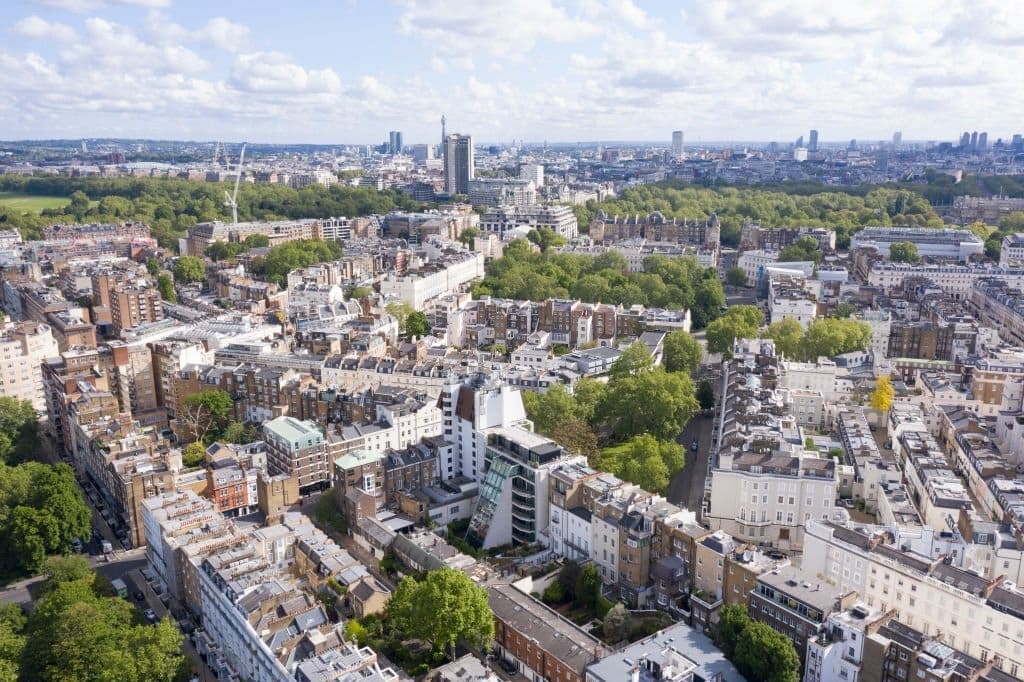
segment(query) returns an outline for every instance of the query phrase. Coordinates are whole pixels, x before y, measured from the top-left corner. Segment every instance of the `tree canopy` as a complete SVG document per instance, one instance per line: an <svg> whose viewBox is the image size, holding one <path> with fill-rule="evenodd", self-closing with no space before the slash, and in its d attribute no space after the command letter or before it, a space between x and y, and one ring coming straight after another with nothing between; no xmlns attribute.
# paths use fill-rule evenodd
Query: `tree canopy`
<svg viewBox="0 0 1024 682"><path fill-rule="evenodd" d="M891 244L889 250L889 259L893 262L902 262L912 264L920 263L921 257L916 246L913 242L905 241L907 242L899 242Z"/></svg>
<svg viewBox="0 0 1024 682"><path fill-rule="evenodd" d="M779 254L778 260L782 262L796 262L811 261L816 263L820 263L822 256L818 241L811 237L802 237L792 244L783 248Z"/></svg>
<svg viewBox="0 0 1024 682"><path fill-rule="evenodd" d="M0 398L0 462L15 463L27 459L38 450L38 416L30 401L5 396Z"/></svg>
<svg viewBox="0 0 1024 682"><path fill-rule="evenodd" d="M731 306L722 316L711 323L707 328L706 335L708 350L715 353L722 353L731 354L733 344L736 339L757 337L759 328L764 316L758 307L749 305Z"/></svg>
<svg viewBox="0 0 1024 682"><path fill-rule="evenodd" d="M809 324L805 330L797 320L790 318L771 324L762 335L773 340L777 350L792 360L814 362L820 357L829 357L853 351L866 349L871 339L871 330L868 324L852 319L828 318L815 320Z"/></svg>
<svg viewBox="0 0 1024 682"><path fill-rule="evenodd" d="M717 628L718 642L724 654L747 679L768 682L797 682L800 663L793 642L764 623L752 621L742 605L730 604L722 607Z"/></svg>
<svg viewBox="0 0 1024 682"><path fill-rule="evenodd" d="M695 328L701 328L720 314L720 308L725 302L724 292L714 270L701 268L693 258L679 257L649 256L643 260L644 272L630 272L624 257L612 250L594 257L559 253L549 249L540 253L533 251L526 240L517 239L506 245L503 257L493 261L488 265L485 279L473 285L474 296L485 295L539 301L551 298L575 298L585 302L630 305L638 304L671 309L690 309Z"/></svg>
<svg viewBox="0 0 1024 682"><path fill-rule="evenodd" d="M173 271L175 281L185 284L203 281L205 275L205 267L203 261L199 258L191 256L180 256L174 266Z"/></svg>
<svg viewBox="0 0 1024 682"><path fill-rule="evenodd" d="M253 260L252 270L253 274L263 276L266 280L277 284L282 287L286 285L288 273L293 270L310 266L316 264L336 260L342 257L342 249L338 243L319 239L307 239L287 242L271 248L265 259L260 262L258 258Z"/></svg>
<svg viewBox="0 0 1024 682"><path fill-rule="evenodd" d="M207 445L218 439L223 431L228 425L228 419L234 403L231 397L225 390L207 390L189 395L182 403L177 416L184 424L188 430L188 436L191 441L198 441Z"/></svg>
<svg viewBox="0 0 1024 682"><path fill-rule="evenodd" d="M682 372L693 375L699 367L703 356L703 351L698 341L691 335L681 330L677 330L667 334L664 341L663 358L663 364L667 372Z"/></svg>
<svg viewBox="0 0 1024 682"><path fill-rule="evenodd" d="M895 390L889 377L883 375L878 377L876 381L876 386L870 397L870 403L872 408L885 414L891 407L895 397Z"/></svg>
<svg viewBox="0 0 1024 682"><path fill-rule="evenodd" d="M441 568L428 573L425 579L420 581L410 576L401 580L387 606L385 618L387 625L407 638L419 639L431 644L436 652L450 654L459 642L478 648L486 645L494 638L494 617L489 607L487 591L475 584L463 572L449 568Z"/></svg>
<svg viewBox="0 0 1024 682"><path fill-rule="evenodd" d="M651 492L667 493L672 477L685 466L685 449L673 440L660 440L649 434L635 435L629 442L604 450L600 460L601 468L614 474Z"/></svg>

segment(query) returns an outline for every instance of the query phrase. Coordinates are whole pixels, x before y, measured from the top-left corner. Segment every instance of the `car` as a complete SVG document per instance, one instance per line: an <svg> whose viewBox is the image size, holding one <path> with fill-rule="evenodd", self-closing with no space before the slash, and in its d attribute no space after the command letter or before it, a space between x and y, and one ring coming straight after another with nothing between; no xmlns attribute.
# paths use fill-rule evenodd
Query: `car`
<svg viewBox="0 0 1024 682"><path fill-rule="evenodd" d="M764 553L769 558L775 560L782 560L787 558L786 554L778 550L769 550Z"/></svg>
<svg viewBox="0 0 1024 682"><path fill-rule="evenodd" d="M154 610L152 609L146 609L143 614L147 621L151 623L156 623L158 619Z"/></svg>
<svg viewBox="0 0 1024 682"><path fill-rule="evenodd" d="M698 449L698 440L694 439L691 444L691 451L696 452Z"/></svg>
<svg viewBox="0 0 1024 682"><path fill-rule="evenodd" d="M851 509L855 507L855 503L853 499L847 498L842 501L843 506L849 509Z"/></svg>
<svg viewBox="0 0 1024 682"><path fill-rule="evenodd" d="M145 597L144 593L140 590L136 590L133 594L133 598L138 601L141 601L145 599Z"/></svg>
<svg viewBox="0 0 1024 682"><path fill-rule="evenodd" d="M77 553L82 553L84 545L80 538L73 538L71 545L72 549Z"/></svg>

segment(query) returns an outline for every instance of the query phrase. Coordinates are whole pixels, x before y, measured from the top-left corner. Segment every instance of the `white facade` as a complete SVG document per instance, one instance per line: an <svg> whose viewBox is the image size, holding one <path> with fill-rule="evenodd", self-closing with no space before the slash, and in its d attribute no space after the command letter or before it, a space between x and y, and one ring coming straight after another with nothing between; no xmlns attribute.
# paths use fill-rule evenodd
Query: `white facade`
<svg viewBox="0 0 1024 682"><path fill-rule="evenodd" d="M948 294L959 300L967 298L975 281L987 277L993 277L1006 282L1009 287L1018 288L1024 286L1024 269L1014 268L999 268L979 266L959 265L911 265L904 263L881 263L873 265L866 278L868 285L881 287L888 291L901 287L906 277L925 277Z"/></svg>
<svg viewBox="0 0 1024 682"><path fill-rule="evenodd" d="M41 363L48 358L58 358L60 353L57 342L48 325L34 322L16 323L9 322L0 325L0 396L30 401L35 409L41 412L46 410L46 406L42 380Z"/></svg>
<svg viewBox="0 0 1024 682"><path fill-rule="evenodd" d="M414 270L402 275L390 273L380 282L380 293L385 297L395 297L408 304L416 310L423 310L426 306L427 302L436 297L456 292L464 285L484 275L484 257L482 253L465 252L458 257L450 259L438 267L427 270Z"/></svg>
<svg viewBox="0 0 1024 682"><path fill-rule="evenodd" d="M873 248L888 258L890 246L894 243L911 242L915 245L919 254L923 256L946 258L954 258L961 261L967 261L972 255L981 255L984 251L984 242L976 235L967 229L940 229L885 227L867 227L851 236L850 251L860 248Z"/></svg>
<svg viewBox="0 0 1024 682"><path fill-rule="evenodd" d="M550 546L553 552L559 556L579 562L591 559L591 545L593 534L591 517L589 513L584 510L567 510L554 504L550 504L549 514L550 524L549 528Z"/></svg>

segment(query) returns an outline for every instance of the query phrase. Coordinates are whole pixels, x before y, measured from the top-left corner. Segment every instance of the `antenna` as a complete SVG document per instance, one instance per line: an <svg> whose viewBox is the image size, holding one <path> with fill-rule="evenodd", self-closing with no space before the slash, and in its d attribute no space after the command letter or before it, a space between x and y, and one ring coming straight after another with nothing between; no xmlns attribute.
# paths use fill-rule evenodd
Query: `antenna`
<svg viewBox="0 0 1024 682"><path fill-rule="evenodd" d="M233 225L237 225L238 221L237 216L237 197L244 158L246 143L242 142L238 165L236 167L236 176L233 194L225 193L226 200L224 205L232 208L232 217Z"/></svg>

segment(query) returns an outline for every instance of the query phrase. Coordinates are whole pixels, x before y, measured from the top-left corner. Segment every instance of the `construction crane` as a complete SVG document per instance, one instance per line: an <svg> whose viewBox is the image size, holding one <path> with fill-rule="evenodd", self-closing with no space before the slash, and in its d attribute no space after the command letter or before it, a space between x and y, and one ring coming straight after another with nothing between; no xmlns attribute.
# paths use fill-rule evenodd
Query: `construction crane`
<svg viewBox="0 0 1024 682"><path fill-rule="evenodd" d="M247 143L243 142L241 148L238 165L236 167L236 176L233 194L229 194L226 190L225 194L226 199L225 206L229 206L232 210L232 219L233 225L238 225L237 204L237 197L244 159L246 144Z"/></svg>

